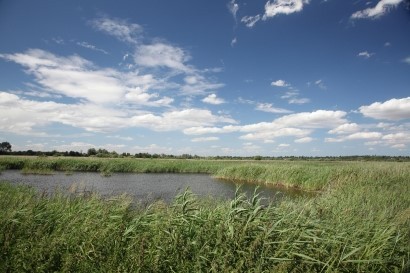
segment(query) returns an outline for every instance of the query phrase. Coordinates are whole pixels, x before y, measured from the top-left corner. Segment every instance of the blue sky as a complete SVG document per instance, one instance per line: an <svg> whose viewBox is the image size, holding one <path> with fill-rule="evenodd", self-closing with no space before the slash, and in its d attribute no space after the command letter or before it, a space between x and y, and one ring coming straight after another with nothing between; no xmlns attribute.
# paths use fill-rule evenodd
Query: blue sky
<svg viewBox="0 0 410 273"><path fill-rule="evenodd" d="M329 0L257 0L253 1L191 0L111 1L91 0L87 1L3 0L0 4L0 141L9 141L15 150L72 150L85 152L90 148L104 148L116 152L247 156L258 155L276 156L381 155L410 155L410 2L402 0L347 1Z"/></svg>

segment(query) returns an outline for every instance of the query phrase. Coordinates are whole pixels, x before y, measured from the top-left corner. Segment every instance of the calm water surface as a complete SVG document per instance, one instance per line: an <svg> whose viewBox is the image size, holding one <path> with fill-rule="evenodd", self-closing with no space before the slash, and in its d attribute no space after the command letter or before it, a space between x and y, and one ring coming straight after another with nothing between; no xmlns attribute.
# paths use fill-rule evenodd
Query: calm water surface
<svg viewBox="0 0 410 273"><path fill-rule="evenodd" d="M188 189L198 196L226 199L231 199L234 197L236 188L239 184L229 181L216 179L206 174L140 174L116 173L108 177L104 177L97 173L88 173L76 172L68 175L61 172L57 172L52 175L25 175L18 171L9 170L1 172L0 181L7 181L13 184L19 184L28 185L51 194L54 190L71 191L75 188L77 192L96 192L105 197L120 195L125 193L131 196L138 201L150 202L159 199L169 202L178 194ZM266 198L266 202L277 202L286 195L297 196L301 194L293 191L287 191L283 189L261 186L258 189L262 198ZM252 184L244 184L240 189L249 196L252 196L256 186Z"/></svg>

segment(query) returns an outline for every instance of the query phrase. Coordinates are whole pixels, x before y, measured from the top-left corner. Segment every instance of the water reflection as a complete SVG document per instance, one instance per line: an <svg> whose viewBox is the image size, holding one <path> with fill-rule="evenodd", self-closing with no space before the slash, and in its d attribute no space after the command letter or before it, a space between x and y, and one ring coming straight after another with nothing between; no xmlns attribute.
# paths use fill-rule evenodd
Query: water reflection
<svg viewBox="0 0 410 273"><path fill-rule="evenodd" d="M204 174L152 174L154 173L143 174L116 173L108 177L104 177L97 173L83 173L79 172L68 175L67 174L58 172L52 175L24 175L17 171L8 170L3 172L0 176L0 181L8 181L13 184L22 184L31 186L46 192L51 193L58 189L64 191L71 191L75 188L77 191L96 192L105 197L120 195L125 193L131 196L136 200L145 202L149 202L160 199L170 203L177 194L189 189L197 196L217 198L228 200L234 198L236 189L239 184L224 180L219 180ZM263 186L258 187L259 195L265 199L264 203L279 201L284 196L296 196L300 194L282 189ZM241 190L249 196L252 196L257 186L253 184L243 184Z"/></svg>

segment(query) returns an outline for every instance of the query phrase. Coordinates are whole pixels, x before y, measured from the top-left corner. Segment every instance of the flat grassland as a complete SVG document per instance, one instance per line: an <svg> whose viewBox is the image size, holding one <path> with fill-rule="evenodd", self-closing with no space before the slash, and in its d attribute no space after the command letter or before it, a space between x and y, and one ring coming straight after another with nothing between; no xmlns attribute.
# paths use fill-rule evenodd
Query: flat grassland
<svg viewBox="0 0 410 273"><path fill-rule="evenodd" d="M130 159L0 157L0 169L19 169L27 173L50 173L54 171L93 171L108 175L115 172L144 172L207 173L216 177L262 184L273 184L319 192L315 197L284 200L278 205L262 206L258 197L247 199L239 193L234 200L225 202L198 198L188 192L181 194L169 205L159 202L146 206L134 206L129 197L125 196L105 200L94 194L83 196L56 193L50 196L42 195L27 187L16 187L4 182L0 183L0 272L7 272L368 272L410 272L410 162L246 161Z"/></svg>

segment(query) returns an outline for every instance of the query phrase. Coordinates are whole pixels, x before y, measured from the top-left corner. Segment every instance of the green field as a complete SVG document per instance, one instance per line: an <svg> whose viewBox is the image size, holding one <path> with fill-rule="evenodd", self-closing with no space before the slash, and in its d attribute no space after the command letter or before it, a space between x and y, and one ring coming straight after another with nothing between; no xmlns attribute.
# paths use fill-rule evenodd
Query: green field
<svg viewBox="0 0 410 273"><path fill-rule="evenodd" d="M187 192L179 196L169 205L159 202L146 206L135 206L127 196L104 200L95 194L81 196L58 194L47 196L25 187L17 187L0 182L0 272L290 272L410 272L410 162L331 162L309 161L241 161L122 159L0 157L0 169L19 169L27 172L48 173L56 171L94 171L108 175L115 172L177 172L208 173L217 177L263 184L274 184L319 192L315 197L286 200L275 206L262 206L257 197L249 200L241 196L227 202L198 198Z"/></svg>

